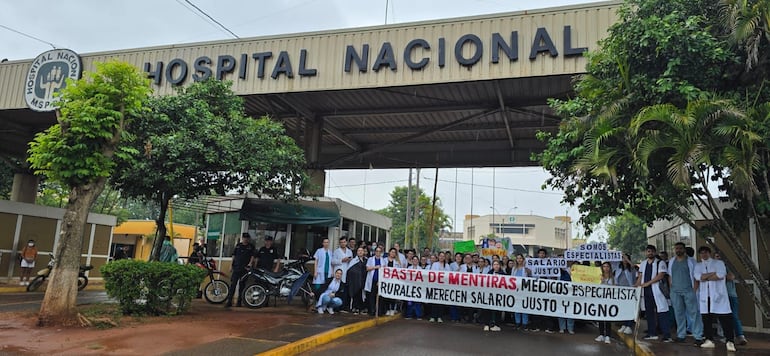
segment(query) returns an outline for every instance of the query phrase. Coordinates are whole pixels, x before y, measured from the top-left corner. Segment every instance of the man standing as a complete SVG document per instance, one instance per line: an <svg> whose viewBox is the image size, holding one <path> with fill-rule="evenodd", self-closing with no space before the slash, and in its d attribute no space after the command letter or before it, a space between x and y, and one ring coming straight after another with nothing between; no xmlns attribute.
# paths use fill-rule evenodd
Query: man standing
<svg viewBox="0 0 770 356"><path fill-rule="evenodd" d="M331 266L332 257L329 248L329 238L323 238L322 242L322 246L315 251L314 256L315 261L314 268L314 277L313 281L314 287L317 290L326 283L327 279L332 278L334 269Z"/></svg>
<svg viewBox="0 0 770 356"><path fill-rule="evenodd" d="M733 317L736 340L739 345L747 345L747 340L743 331L742 323L738 315L739 305L738 297L735 282L735 275L727 269L726 282L725 281L727 290ZM714 254L714 259L721 260L721 256L718 252Z"/></svg>
<svg viewBox="0 0 770 356"><path fill-rule="evenodd" d="M671 301L675 316L677 326L676 330L677 334L676 342L684 342L687 334L687 320L693 320L693 324L689 325L696 341L696 345L700 346L703 342L703 326L702 321L698 314L697 299L695 295L693 274L695 265L688 257L685 252L685 245L681 242L677 242L674 247L675 257L670 261L668 272L670 276L670 280Z"/></svg>
<svg viewBox="0 0 770 356"><path fill-rule="evenodd" d="M239 281L242 276L246 274L248 265L249 267L253 262L255 251L255 247L251 244L249 233L243 233L240 243L237 244L232 254L232 259L231 282L226 299L225 308L228 308L232 306L232 300ZM240 307L242 303L239 293L236 306Z"/></svg>
<svg viewBox="0 0 770 356"><path fill-rule="evenodd" d="M350 303L347 286L347 272L349 264L353 257L351 250L347 248L347 238L343 236L339 238L339 247L334 252L331 264L333 270L337 271L338 269L342 271L341 284L336 295L342 300L342 307L341 311L346 312L348 311Z"/></svg>
<svg viewBox="0 0 770 356"><path fill-rule="evenodd" d="M668 315L668 305L667 300L661 291L658 282L662 280L666 275L667 267L666 262L656 258L656 247L652 245L648 245L646 249L646 258L640 265L636 286L643 286L643 297L642 310L645 311L648 328L647 335L643 338L646 340L659 340L656 331L659 322L663 334L664 342L671 342Z"/></svg>
<svg viewBox="0 0 770 356"><path fill-rule="evenodd" d="M699 291L699 302L704 328L705 341L700 348L714 348L714 330L712 326L714 318L718 318L724 330L727 351L733 352L736 351L734 344L734 336L732 315L725 280L727 273L725 265L722 261L711 258L711 249L707 246L701 246L698 251L702 261L695 266L694 277L696 281L696 287Z"/></svg>
<svg viewBox="0 0 770 356"><path fill-rule="evenodd" d="M273 246L273 238L270 236L265 236L265 245L259 249L256 253L256 266L265 270L276 272L278 272L279 263L277 263L279 258L278 254L276 250Z"/></svg>

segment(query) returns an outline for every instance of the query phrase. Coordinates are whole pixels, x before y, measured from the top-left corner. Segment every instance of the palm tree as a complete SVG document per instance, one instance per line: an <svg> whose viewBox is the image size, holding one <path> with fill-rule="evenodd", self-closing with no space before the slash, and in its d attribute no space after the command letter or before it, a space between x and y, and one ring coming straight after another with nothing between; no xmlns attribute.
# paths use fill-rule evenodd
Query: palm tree
<svg viewBox="0 0 770 356"><path fill-rule="evenodd" d="M770 0L722 0L721 3L724 17L723 21L728 33L730 39L736 43L741 45L747 52L747 58L746 62L747 70L751 70L754 66L762 61L762 54L759 52L762 41L770 41Z"/></svg>
<svg viewBox="0 0 770 356"><path fill-rule="evenodd" d="M766 314L770 314L770 288L741 242L737 233L719 205L719 198L713 196L708 186L709 182L720 178L736 188L730 200L748 204L756 222L758 217L752 199L760 193L755 178L759 170L760 155L757 148L763 137L750 129L750 122L747 116L726 100L702 98L691 102L682 110L668 103L647 107L640 111L630 123L629 133L635 145L633 163L641 176L649 176L662 166L669 184L681 191L688 192L696 208L704 218L712 222L711 227L720 233L759 289L761 298L755 295L752 288L746 288L756 303ZM689 209L679 209L677 215L692 226L696 226ZM666 162L661 166L654 163Z"/></svg>

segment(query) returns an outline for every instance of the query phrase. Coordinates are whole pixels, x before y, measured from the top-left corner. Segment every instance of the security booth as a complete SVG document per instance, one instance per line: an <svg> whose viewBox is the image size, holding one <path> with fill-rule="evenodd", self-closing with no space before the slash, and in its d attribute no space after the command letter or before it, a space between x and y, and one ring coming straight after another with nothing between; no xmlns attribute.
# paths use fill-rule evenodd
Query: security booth
<svg viewBox="0 0 770 356"><path fill-rule="evenodd" d="M388 217L352 204L337 198L321 197L290 202L246 196L233 196L211 201L207 204L206 216L206 246L207 254L217 259L223 270L228 270L232 260L231 255L243 232L251 234L253 244L258 248L264 245L265 236L270 236L279 255L286 258L295 259L305 252L311 254L320 247L324 238L329 238L331 249L336 248L340 237L354 237L357 241L378 242L389 246L392 223Z"/></svg>

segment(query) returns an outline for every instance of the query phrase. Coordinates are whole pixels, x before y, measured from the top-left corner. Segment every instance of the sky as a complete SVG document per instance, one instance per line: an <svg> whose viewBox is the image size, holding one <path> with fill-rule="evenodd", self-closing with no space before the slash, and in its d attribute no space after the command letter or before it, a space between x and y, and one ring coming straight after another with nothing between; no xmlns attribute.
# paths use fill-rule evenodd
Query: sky
<svg viewBox="0 0 770 356"><path fill-rule="evenodd" d="M536 1L508 0L420 0L288 0L256 1L196 0L149 0L115 1L103 0L33 1L0 0L0 59L19 60L32 58L52 48L68 48L80 54L153 46L233 39L233 35L192 9L192 3L240 38L381 25L546 8L592 2L584 0L544 0ZM561 192L540 188L549 175L540 167L523 168L448 168L439 170L437 192L442 209L457 222L452 230L461 231L465 214L487 215L531 214L549 217L568 214L576 221L579 216L576 208L561 204ZM374 210L387 207L394 187L408 185L408 169L373 170L327 170L326 194ZM436 169L422 169L419 184L429 194L433 191Z"/></svg>

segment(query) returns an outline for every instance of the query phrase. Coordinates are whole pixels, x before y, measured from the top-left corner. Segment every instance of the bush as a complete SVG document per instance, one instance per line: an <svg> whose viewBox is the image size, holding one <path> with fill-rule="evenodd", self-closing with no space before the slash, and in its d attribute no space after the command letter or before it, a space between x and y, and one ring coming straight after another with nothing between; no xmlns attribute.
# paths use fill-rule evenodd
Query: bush
<svg viewBox="0 0 770 356"><path fill-rule="evenodd" d="M184 265L160 262L149 262L134 260L119 260L104 265L100 269L105 281L105 290L110 297L117 299L124 314L145 315L170 315L182 313L189 308L192 298L196 296L199 286L206 275L206 271L193 265Z"/></svg>

